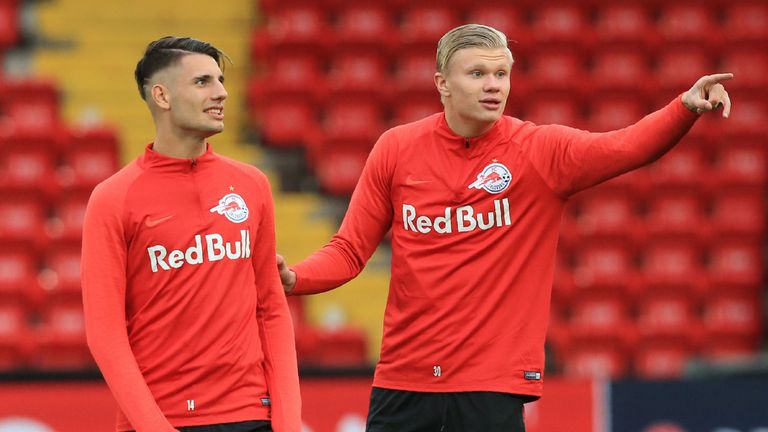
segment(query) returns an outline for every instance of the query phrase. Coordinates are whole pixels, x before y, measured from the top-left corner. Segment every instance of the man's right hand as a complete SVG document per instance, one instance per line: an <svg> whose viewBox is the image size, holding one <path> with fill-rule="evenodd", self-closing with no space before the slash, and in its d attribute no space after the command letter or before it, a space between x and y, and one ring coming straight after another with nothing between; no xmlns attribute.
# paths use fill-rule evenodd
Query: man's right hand
<svg viewBox="0 0 768 432"><path fill-rule="evenodd" d="M283 256L279 254L276 254L277 267L283 288L285 293L288 294L292 291L295 285L296 281L296 276L295 272L290 269L287 265Z"/></svg>

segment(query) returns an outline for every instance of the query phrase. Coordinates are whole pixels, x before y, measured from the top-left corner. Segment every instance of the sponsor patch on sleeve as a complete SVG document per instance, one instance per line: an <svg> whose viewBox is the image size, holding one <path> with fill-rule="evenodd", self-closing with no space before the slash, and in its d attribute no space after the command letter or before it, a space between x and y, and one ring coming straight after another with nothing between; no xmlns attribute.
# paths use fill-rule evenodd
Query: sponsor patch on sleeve
<svg viewBox="0 0 768 432"><path fill-rule="evenodd" d="M541 372L535 371L524 371L524 379L527 380L541 380Z"/></svg>

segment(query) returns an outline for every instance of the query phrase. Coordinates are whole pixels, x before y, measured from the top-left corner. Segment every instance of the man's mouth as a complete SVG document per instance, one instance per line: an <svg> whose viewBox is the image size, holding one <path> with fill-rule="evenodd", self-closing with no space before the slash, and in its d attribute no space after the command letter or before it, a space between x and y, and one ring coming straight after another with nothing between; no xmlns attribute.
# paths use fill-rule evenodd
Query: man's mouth
<svg viewBox="0 0 768 432"><path fill-rule="evenodd" d="M220 120L224 118L223 113L224 107L222 106L218 106L214 107L211 107L203 111L209 114L213 117Z"/></svg>

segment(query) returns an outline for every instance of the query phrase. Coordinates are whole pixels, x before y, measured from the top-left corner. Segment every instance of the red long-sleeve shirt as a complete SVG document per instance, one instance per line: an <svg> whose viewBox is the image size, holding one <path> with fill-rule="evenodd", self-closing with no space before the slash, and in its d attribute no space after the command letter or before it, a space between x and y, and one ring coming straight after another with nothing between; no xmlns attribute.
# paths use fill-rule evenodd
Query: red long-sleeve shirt
<svg viewBox="0 0 768 432"><path fill-rule="evenodd" d="M171 158L154 152L150 144L143 155L97 187L90 198L85 217L82 256L82 280L87 339L94 357L120 408L117 430L166 431L182 426L271 419L275 431L300 431L300 401L293 329L285 297L276 271L273 203L268 181L257 168L216 155L211 149L195 160Z"/></svg>
<svg viewBox="0 0 768 432"><path fill-rule="evenodd" d="M466 139L451 132L442 113L385 132L372 150L340 228L330 243L293 268L297 275L294 294L318 293L338 286L358 275L385 233L392 228L392 266L380 360L376 368L374 387L427 392L496 391L540 397L543 387L544 347L561 212L569 195L653 161L671 148L690 129L698 115L687 110L678 98L661 110L649 115L630 127L607 133L590 133L561 126L538 126L505 115L481 137Z"/></svg>

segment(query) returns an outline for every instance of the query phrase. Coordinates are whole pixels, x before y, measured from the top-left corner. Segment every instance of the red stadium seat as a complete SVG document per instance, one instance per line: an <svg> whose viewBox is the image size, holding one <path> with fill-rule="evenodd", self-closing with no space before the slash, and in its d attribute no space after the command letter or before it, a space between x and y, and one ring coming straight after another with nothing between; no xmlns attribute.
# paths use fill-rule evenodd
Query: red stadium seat
<svg viewBox="0 0 768 432"><path fill-rule="evenodd" d="M725 38L730 42L742 45L745 43L754 43L756 47L764 47L765 41L768 37L768 4L761 0L751 1L727 2L726 4L724 22L722 28L722 32Z"/></svg>
<svg viewBox="0 0 768 432"><path fill-rule="evenodd" d="M401 125L422 119L442 111L443 107L436 93L433 97L426 97L406 99L398 99L393 109L394 112L392 126Z"/></svg>
<svg viewBox="0 0 768 432"><path fill-rule="evenodd" d="M617 192L604 192L585 193L578 195L574 198L577 209L575 221L577 230L580 237L604 237L618 239L631 243L642 234L637 230L640 223L637 213L636 204L632 196Z"/></svg>
<svg viewBox="0 0 768 432"><path fill-rule="evenodd" d="M402 11L401 39L401 43L408 45L417 44L427 46L433 49L438 40L449 30L461 24L459 15L456 10L447 6L434 4L436 5L409 5L406 9Z"/></svg>
<svg viewBox="0 0 768 432"><path fill-rule="evenodd" d="M768 76L768 54L763 47L757 48L751 48L745 47L738 49L729 49L723 52L718 70L733 73L736 79L731 80L726 84L729 90L756 92L767 93L763 85L762 86L764 77Z"/></svg>
<svg viewBox="0 0 768 432"><path fill-rule="evenodd" d="M606 292L599 294L576 294L570 303L571 315L569 322L570 335L573 341L580 340L598 339L613 341L622 346L629 346L633 343L632 324L630 318L629 303L617 293L610 294Z"/></svg>
<svg viewBox="0 0 768 432"><path fill-rule="evenodd" d="M30 295L34 296L37 280L38 256L30 250L19 247L17 248L5 248L0 253L0 300L8 300L13 299L26 301Z"/></svg>
<svg viewBox="0 0 768 432"><path fill-rule="evenodd" d="M738 339L757 341L761 338L762 320L760 296L756 293L738 293L724 290L705 303L703 318L705 327L708 331L708 335L727 337L728 336Z"/></svg>
<svg viewBox="0 0 768 432"><path fill-rule="evenodd" d="M62 185L68 188L83 191L90 191L99 183L114 174L118 169L118 143L117 132L111 128L97 129L73 130L70 145L63 156L64 164L62 179Z"/></svg>
<svg viewBox="0 0 768 432"><path fill-rule="evenodd" d="M535 8L533 20L531 26L531 31L537 44L551 44L564 45L579 48L583 46L589 47L592 42L592 32L586 14L586 9L580 5L567 2L555 2L551 3L545 3Z"/></svg>
<svg viewBox="0 0 768 432"><path fill-rule="evenodd" d="M55 155L50 149L43 146L38 146L31 142L22 147L14 146L0 150L0 187L6 190L14 190L32 193L41 192L46 196L54 196L58 188L56 160Z"/></svg>
<svg viewBox="0 0 768 432"><path fill-rule="evenodd" d="M353 327L345 327L335 330L329 330L316 328L304 329L305 332L312 332L311 339L312 343L305 346L300 355L300 364L304 366L359 367L367 364L367 340L363 331Z"/></svg>
<svg viewBox="0 0 768 432"><path fill-rule="evenodd" d="M637 329L641 337L645 339L663 338L694 343L699 341L694 337L700 325L697 315L698 303L687 293L678 291L663 290L659 291L650 291L643 295L638 304Z"/></svg>
<svg viewBox="0 0 768 432"><path fill-rule="evenodd" d="M634 255L627 245L621 242L611 242L607 243L595 242L582 244L574 253L576 260L574 271L574 282L578 290L587 290L602 289L613 290L618 289L630 293L637 289L637 274L634 262Z"/></svg>
<svg viewBox="0 0 768 432"><path fill-rule="evenodd" d="M708 266L709 278L715 283L727 287L743 288L755 292L764 282L764 276L762 248L760 238L749 238L744 240L732 239L725 239L710 245Z"/></svg>
<svg viewBox="0 0 768 432"><path fill-rule="evenodd" d="M89 195L88 193L71 193L60 196L54 203L53 208L53 217L47 221L46 230L49 236L54 239L67 240L71 241L80 239L82 235L82 231L85 213Z"/></svg>
<svg viewBox="0 0 768 432"><path fill-rule="evenodd" d="M398 41L398 30L395 26L391 11L388 7L381 4L371 4L352 2L350 4L343 6L338 13L335 30L335 43L348 47L357 47L370 48L379 51L383 48L387 50L393 49Z"/></svg>
<svg viewBox="0 0 768 432"><path fill-rule="evenodd" d="M730 235L740 235L754 238L758 238L765 234L766 228L766 204L764 189L737 189L733 190L724 190L719 192L713 201L712 210L712 221L714 233L723 237Z"/></svg>
<svg viewBox="0 0 768 432"><path fill-rule="evenodd" d="M292 50L285 52L279 52L272 56L267 63L268 70L261 76L252 79L249 88L250 104L255 105L268 103L272 100L286 96L308 98L314 101L322 100L326 95L324 75L317 54L313 52L303 52L299 50Z"/></svg>
<svg viewBox="0 0 768 432"><path fill-rule="evenodd" d="M629 366L627 356L623 349L611 344L591 344L580 343L576 344L572 344L563 351L562 360L565 375L569 377L582 378L617 379L625 376L628 372Z"/></svg>
<svg viewBox="0 0 768 432"><path fill-rule="evenodd" d="M634 49L617 48L601 50L594 54L592 63L591 78L596 89L603 91L651 91L655 90L649 83L648 78L652 72L648 58L644 52ZM636 99L628 99L624 100L636 101Z"/></svg>
<svg viewBox="0 0 768 432"><path fill-rule="evenodd" d="M360 145L330 146L322 151L322 157L318 157L314 165L315 173L324 192L332 195L347 196L352 193L362 172L370 147L366 147L363 142Z"/></svg>
<svg viewBox="0 0 768 432"><path fill-rule="evenodd" d="M476 23L490 26L503 32L509 38L509 45L514 57L520 52L526 52L532 48L531 34L521 8L511 4L484 4L474 4L469 8L466 22Z"/></svg>
<svg viewBox="0 0 768 432"><path fill-rule="evenodd" d="M651 183L656 189L667 191L671 188L694 190L706 190L710 187L709 183L711 176L703 148L695 142L683 141L666 154L648 167L650 174Z"/></svg>
<svg viewBox="0 0 768 432"><path fill-rule="evenodd" d="M18 0L2 0L0 3L0 53L2 53L5 49L14 45L19 41L19 21Z"/></svg>
<svg viewBox="0 0 768 432"><path fill-rule="evenodd" d="M0 370L7 371L25 367L30 352L33 347L32 338L29 331L29 316L28 311L21 302L9 299L4 297L0 297Z"/></svg>
<svg viewBox="0 0 768 432"><path fill-rule="evenodd" d="M41 249L45 242L45 210L41 201L35 194L21 193L15 193L4 191L0 195L0 240L6 244L23 244Z"/></svg>
<svg viewBox="0 0 768 432"><path fill-rule="evenodd" d="M768 124L765 120L768 116L768 103L765 98L756 96L749 94L735 94L731 93L731 98L738 101L738 107L733 110L728 120L721 123L722 125L722 133L734 139L755 138L764 138L768 133Z"/></svg>
<svg viewBox="0 0 768 432"><path fill-rule="evenodd" d="M59 98L58 89L55 83L49 81L28 79L19 81L0 81L0 110L10 121L15 131L42 136L50 136L55 134L60 123L59 116Z"/></svg>
<svg viewBox="0 0 768 432"><path fill-rule="evenodd" d="M327 11L321 6L310 3L281 8L268 15L266 28L258 30L254 33L252 42L254 46L255 61L261 56L287 49L310 49L321 52L325 50L330 42L329 36L332 32L328 23Z"/></svg>
<svg viewBox="0 0 768 432"><path fill-rule="evenodd" d="M569 49L548 49L537 50L528 60L528 67L526 80L530 87L530 91L541 92L554 92L567 90L569 97L573 98L585 92L584 83L589 82L586 75L584 57L579 53Z"/></svg>
<svg viewBox="0 0 768 432"><path fill-rule="evenodd" d="M678 242L671 239L662 239L657 242L649 243L642 252L643 270L643 276L645 280L645 286L663 289L676 288L691 292L706 290L706 281L704 274L703 255L699 247L693 244Z"/></svg>
<svg viewBox="0 0 768 432"><path fill-rule="evenodd" d="M680 48L671 47L662 51L657 54L656 77L658 86L669 91L671 96L678 94L690 88L701 76L713 73L715 60L711 52L703 48L688 47Z"/></svg>
<svg viewBox="0 0 768 432"><path fill-rule="evenodd" d="M346 97L356 95L367 98L384 99L391 91L389 79L387 59L375 51L370 50L366 51L345 50L339 52L333 59L331 63L331 69L327 80L329 89L333 92Z"/></svg>
<svg viewBox="0 0 768 432"><path fill-rule="evenodd" d="M382 108L375 100L341 99L329 103L325 110L326 115L323 126L327 139L334 141L355 141L370 142L369 147L373 144L386 127Z"/></svg>
<svg viewBox="0 0 768 432"><path fill-rule="evenodd" d="M707 339L707 343L701 349L701 354L711 361L720 362L728 362L748 360L753 359L759 347L759 343L752 338L735 337L731 335L720 336L716 335L710 335Z"/></svg>
<svg viewBox="0 0 768 432"><path fill-rule="evenodd" d="M31 364L42 370L80 370L93 367L94 363L86 343L82 301L78 298L67 298L61 299L51 298L43 311L42 326L38 334L39 344Z"/></svg>
<svg viewBox="0 0 768 432"><path fill-rule="evenodd" d="M682 377L687 363L692 356L692 350L684 344L667 341L647 341L638 346L635 350L634 357L634 371L637 377L644 379L656 380L661 379L678 379Z"/></svg>
<svg viewBox="0 0 768 432"><path fill-rule="evenodd" d="M436 88L434 81L434 75L436 71L436 63L434 50L419 50L407 51L398 56L393 84L398 95L408 95L413 96L417 94L427 97L439 97Z"/></svg>
<svg viewBox="0 0 768 432"><path fill-rule="evenodd" d="M277 100L267 101L255 111L256 117L254 121L259 126L263 140L266 145L277 147L298 147L307 142L311 134L318 129L314 105L301 98L285 98Z"/></svg>
<svg viewBox="0 0 768 432"><path fill-rule="evenodd" d="M714 175L718 185L730 187L762 187L768 183L768 153L762 141L756 139L752 141L743 141L739 143L729 143L725 146L718 148L714 163Z"/></svg>
<svg viewBox="0 0 768 432"><path fill-rule="evenodd" d="M588 130L595 132L605 132L620 129L631 125L635 123L645 116L649 111L647 107L642 101L630 98L615 96L616 97L599 98L592 101L590 114L588 120Z"/></svg>
<svg viewBox="0 0 768 432"><path fill-rule="evenodd" d="M694 190L680 191L665 191L661 190L653 195L648 205L648 209L645 220L647 233L661 238L679 238L686 241L693 241L706 238L710 229L703 201L699 192Z"/></svg>
<svg viewBox="0 0 768 432"><path fill-rule="evenodd" d="M43 288L51 295L60 295L66 297L79 296L81 291L80 271L81 255L79 242L65 243L57 244L46 252L44 259L44 268L41 274L41 283L43 283Z"/></svg>
<svg viewBox="0 0 768 432"><path fill-rule="evenodd" d="M636 48L647 46L654 47L658 40L654 25L651 20L651 14L648 7L640 3L608 2L599 7L596 15L595 34L597 41L603 46L607 44L619 44L625 46L630 45Z"/></svg>
<svg viewBox="0 0 768 432"><path fill-rule="evenodd" d="M539 125L556 124L578 128L582 128L584 121L584 116L582 111L583 105L579 101L568 95L545 95L534 98L526 104L524 116L524 119Z"/></svg>
<svg viewBox="0 0 768 432"><path fill-rule="evenodd" d="M665 44L676 44L680 43L696 45L700 46L707 43L713 46L720 42L716 37L719 26L713 14L713 8L700 2L688 1L663 4L660 12L660 16L656 27Z"/></svg>

